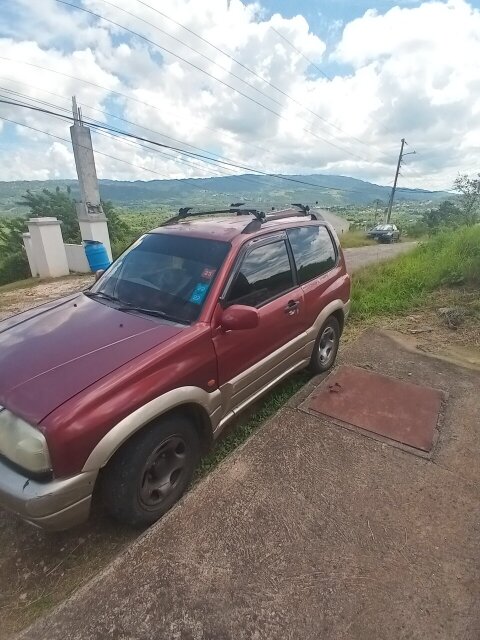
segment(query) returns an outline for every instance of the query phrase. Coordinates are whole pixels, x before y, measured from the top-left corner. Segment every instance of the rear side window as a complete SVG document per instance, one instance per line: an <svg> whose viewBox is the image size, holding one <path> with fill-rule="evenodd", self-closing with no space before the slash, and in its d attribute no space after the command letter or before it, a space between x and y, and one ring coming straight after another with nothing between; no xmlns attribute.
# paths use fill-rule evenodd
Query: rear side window
<svg viewBox="0 0 480 640"><path fill-rule="evenodd" d="M322 226L308 226L289 230L288 229L287 234L291 244L297 269L299 284L302 284L314 278L319 276L333 268L336 263L336 250L334 246L330 235L326 228Z"/></svg>
<svg viewBox="0 0 480 640"><path fill-rule="evenodd" d="M258 307L269 300L293 288L294 284L292 271L285 241L281 240L257 247L247 253L242 262L239 271L235 277L230 291L226 299L227 304L241 304Z"/></svg>

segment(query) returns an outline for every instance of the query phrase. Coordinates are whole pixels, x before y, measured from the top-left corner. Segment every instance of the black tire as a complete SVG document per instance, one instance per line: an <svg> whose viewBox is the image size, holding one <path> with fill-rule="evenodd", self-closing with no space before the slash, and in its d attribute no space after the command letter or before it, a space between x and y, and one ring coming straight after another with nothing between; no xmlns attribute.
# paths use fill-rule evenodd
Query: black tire
<svg viewBox="0 0 480 640"><path fill-rule="evenodd" d="M340 328L338 320L334 316L330 316L326 321L320 330L315 342L309 366L310 371L316 374L322 373L331 368L335 361L338 350L340 338ZM331 345L326 344L331 341Z"/></svg>
<svg viewBox="0 0 480 640"><path fill-rule="evenodd" d="M123 523L137 527L148 526L165 514L179 499L189 485L200 456L200 444L197 432L190 420L179 412L163 418L136 434L121 447L108 464L103 474L102 483L102 495L105 508L111 516Z"/></svg>

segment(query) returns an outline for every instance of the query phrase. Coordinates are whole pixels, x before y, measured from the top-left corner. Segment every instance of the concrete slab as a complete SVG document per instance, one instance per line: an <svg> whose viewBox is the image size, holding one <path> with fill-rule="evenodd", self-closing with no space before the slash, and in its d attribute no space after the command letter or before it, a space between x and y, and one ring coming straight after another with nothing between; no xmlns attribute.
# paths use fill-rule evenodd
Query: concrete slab
<svg viewBox="0 0 480 640"><path fill-rule="evenodd" d="M329 420L308 415L296 408L305 398L304 390L185 498L182 502L94 580L54 612L22 634L21 638L61 640L126 639L300 639L365 640L406 639L477 640L480 635L480 566L478 548L480 526L478 509L480 452L478 424L480 374L406 351L384 335L368 332L342 357L345 362L444 390L449 393L449 404L433 458L426 460L332 424Z"/></svg>
<svg viewBox="0 0 480 640"><path fill-rule="evenodd" d="M442 405L445 399L441 391L370 371L359 367L340 366L329 375L327 379L317 387L303 405L307 411L340 421L351 427L358 428L425 452L431 452L434 440L434 434L439 421Z"/></svg>

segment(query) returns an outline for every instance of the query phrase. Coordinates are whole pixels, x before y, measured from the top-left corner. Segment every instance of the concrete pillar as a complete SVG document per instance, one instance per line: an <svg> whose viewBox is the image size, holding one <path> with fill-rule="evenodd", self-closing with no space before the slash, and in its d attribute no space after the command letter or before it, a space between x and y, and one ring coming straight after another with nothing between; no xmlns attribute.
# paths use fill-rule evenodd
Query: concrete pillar
<svg viewBox="0 0 480 640"><path fill-rule="evenodd" d="M36 277L39 275L37 267L35 262L35 258L32 244L31 235L30 233L23 233L22 235L30 270L32 277Z"/></svg>
<svg viewBox="0 0 480 640"><path fill-rule="evenodd" d="M95 240L103 243L107 251L110 261L112 261L112 254L108 228L106 218L104 217L95 220L92 215L81 217L81 212L84 207L83 203L76 203L76 206L80 229L82 240Z"/></svg>
<svg viewBox="0 0 480 640"><path fill-rule="evenodd" d="M76 204L76 208L81 234L83 240L94 240L102 242L106 248L110 260L112 260L112 255L107 223L101 203L90 129L83 124L80 110L77 106L75 98L73 98L73 107L74 123L70 128L71 137L82 202Z"/></svg>
<svg viewBox="0 0 480 640"><path fill-rule="evenodd" d="M36 268L40 277L56 277L68 275L69 271L65 249L62 236L60 223L55 217L31 218L27 224L31 238L31 242L33 258Z"/></svg>

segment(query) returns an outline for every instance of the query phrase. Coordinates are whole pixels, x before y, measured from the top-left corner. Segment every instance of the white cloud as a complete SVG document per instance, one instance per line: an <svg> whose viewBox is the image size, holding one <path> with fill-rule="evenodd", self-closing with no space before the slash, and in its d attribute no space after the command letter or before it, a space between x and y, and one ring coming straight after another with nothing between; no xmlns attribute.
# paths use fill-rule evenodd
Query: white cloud
<svg viewBox="0 0 480 640"><path fill-rule="evenodd" d="M400 138L405 136L418 155L410 158L402 179L412 187L449 187L458 170L472 172L478 168L480 74L477 63L480 56L480 13L464 0L432 1L417 7L396 7L383 14L370 9L364 16L345 25L330 59L346 70L329 80L309 77L309 63L274 32L272 26L307 57L324 66L325 42L309 31L309 25L302 15L287 20L277 13L267 20L260 4L243 5L239 0L211 0L208 4L187 0L167 0L151 4L206 39L279 88L279 92L220 52L135 0L112 0L113 4L141 18L143 22L100 0L83 0L82 6L130 28L204 70L207 74L117 27L49 0L39 3L16 0L10 4L17 18L11 17L1 28L8 36L0 39L0 86L69 110L71 95L76 94L85 117L105 121L106 117L97 110L106 110L142 126L268 172L308 173L315 172L340 173L386 183L391 180ZM214 174L215 169L198 161L179 162L177 154L164 155L116 139L95 135L95 149L125 162L97 154L98 173L101 177L143 179ZM73 159L68 144L22 128L13 160L0 155L0 180L73 176ZM68 139L68 124L60 119L0 104L0 115ZM157 133L136 128L135 133L169 143ZM276 115L238 94L243 92L281 116ZM115 127L132 130L131 124L109 119ZM157 30L155 26L194 48L196 52ZM12 128L0 126L0 143ZM54 69L59 75L17 61Z"/></svg>

